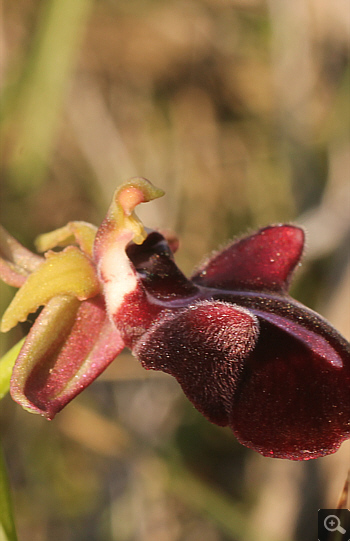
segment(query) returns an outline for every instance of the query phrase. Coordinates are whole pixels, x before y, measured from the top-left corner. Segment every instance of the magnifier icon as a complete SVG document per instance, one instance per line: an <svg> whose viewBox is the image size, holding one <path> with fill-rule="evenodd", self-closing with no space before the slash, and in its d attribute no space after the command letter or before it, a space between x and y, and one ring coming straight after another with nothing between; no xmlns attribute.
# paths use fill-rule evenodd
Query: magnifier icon
<svg viewBox="0 0 350 541"><path fill-rule="evenodd" d="M346 531L340 524L340 519L335 515L329 515L325 518L324 523L324 525L327 530L331 532L338 531L343 534L347 532Z"/></svg>

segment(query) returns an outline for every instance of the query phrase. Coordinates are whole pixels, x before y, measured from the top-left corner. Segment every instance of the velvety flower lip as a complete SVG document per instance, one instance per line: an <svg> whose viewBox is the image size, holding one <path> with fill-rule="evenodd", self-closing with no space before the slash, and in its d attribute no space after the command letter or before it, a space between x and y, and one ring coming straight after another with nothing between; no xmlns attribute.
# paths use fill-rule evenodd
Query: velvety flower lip
<svg viewBox="0 0 350 541"><path fill-rule="evenodd" d="M144 228L134 211L136 206L164 194L144 178L135 178L125 183L116 191L106 217L98 229L83 222L71 222L57 231L44 235L39 239L38 248L45 253L44 257L33 255L4 231L0 240L0 276L7 282L21 288L2 319L2 330L8 329L38 307L44 305L21 350L13 370L11 389L12 397L30 411L43 414L50 419L99 375L124 347L128 347L146 369L161 370L176 378L189 400L208 420L221 426L229 426L240 442L266 456L302 460L319 457L336 451L344 440L350 437L350 344L323 318L289 296L288 291L292 276L302 257L304 242L304 230L291 224L271 225L240 239L213 254L187 278L176 265L174 254L178 246L177 237ZM50 251L57 246L65 248L58 253Z"/></svg>
<svg viewBox="0 0 350 541"><path fill-rule="evenodd" d="M255 344L259 333L259 323L254 315L242 307L221 301L202 300L194 303L162 318L143 336L134 349L135 356L140 359L144 367L150 369L161 370L176 377L187 396L199 411L211 421L221 426L226 426L229 421L227 412L231 406L230 401L237 389L240 374L243 369L243 361Z"/></svg>
<svg viewBox="0 0 350 541"><path fill-rule="evenodd" d="M186 306L168 303L169 310L156 314L155 322L131 344L133 352L145 368L165 371L174 376L196 408L211 421L220 425L230 425L238 440L266 456L300 460L320 457L335 451L350 434L350 359L348 342L320 316L288 296L288 287L294 270L300 262L304 243L304 232L294 225L282 224L265 228L230 245L210 258L192 275L192 296ZM171 253L164 251L155 257L157 242L149 253L144 244L126 251L139 273L140 283L157 303L166 300L161 289L161 271L169 280ZM122 328L133 313L126 303L118 316ZM239 324L245 319L242 309L252 317L248 326ZM233 351L241 343L246 345L243 356ZM228 321L223 333L222 302ZM191 289L186 287L181 298ZM177 283L175 271L172 275Z"/></svg>

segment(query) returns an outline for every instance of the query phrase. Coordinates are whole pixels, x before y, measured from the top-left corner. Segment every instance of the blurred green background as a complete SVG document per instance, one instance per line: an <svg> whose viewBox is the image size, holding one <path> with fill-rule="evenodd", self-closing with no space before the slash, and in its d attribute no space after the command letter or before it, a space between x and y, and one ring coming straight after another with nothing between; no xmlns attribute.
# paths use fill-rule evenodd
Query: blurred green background
<svg viewBox="0 0 350 541"><path fill-rule="evenodd" d="M312 0L170 0L166 2L146 0L4 0L2 7L3 21L0 58L2 81L1 135L1 212L3 225L30 249L36 235L78 219L100 224L116 186L131 176L144 176L166 191L166 197L142 208L139 214L148 226L175 230L182 240L176 261L187 274L210 251L235 236L269 223L292 221L307 228L307 251L291 292L330 320L348 339L350 335L349 221L350 211L349 176L349 60L350 12L346 1ZM213 426L195 411L169 376L144 372L126 352L89 388L51 422L26 413L6 397L0 407L0 430L11 481L19 541L310 541L316 539L318 507L335 507L350 464L349 441L335 455L304 463L265 458L239 445L230 431ZM26 333L25 325L0 338L3 353ZM1 309L7 305L14 291L1 285Z"/></svg>

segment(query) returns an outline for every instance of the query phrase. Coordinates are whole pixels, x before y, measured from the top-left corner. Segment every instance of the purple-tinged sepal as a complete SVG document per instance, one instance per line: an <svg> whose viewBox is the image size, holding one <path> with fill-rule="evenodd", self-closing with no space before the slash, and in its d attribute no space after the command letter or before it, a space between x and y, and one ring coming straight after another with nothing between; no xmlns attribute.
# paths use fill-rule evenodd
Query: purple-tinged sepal
<svg viewBox="0 0 350 541"><path fill-rule="evenodd" d="M89 385L116 357L124 347L124 343L119 333L106 317L104 301L101 295L89 300L81 302L73 296L61 295L53 298L46 304L29 333L15 364L11 382L11 396L26 409L34 413L39 413L51 419L73 398Z"/></svg>

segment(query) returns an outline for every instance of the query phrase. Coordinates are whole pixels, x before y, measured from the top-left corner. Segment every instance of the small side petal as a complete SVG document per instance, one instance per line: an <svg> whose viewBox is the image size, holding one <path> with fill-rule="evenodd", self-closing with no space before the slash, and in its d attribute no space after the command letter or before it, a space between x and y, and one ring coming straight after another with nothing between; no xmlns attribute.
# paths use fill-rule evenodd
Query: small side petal
<svg viewBox="0 0 350 541"><path fill-rule="evenodd" d="M300 260L304 243L304 233L301 228L290 225L280 225L263 228L253 235L242 239L230 245L225 249L217 253L196 272L192 278L195 283L203 286L234 290L270 291L282 293L286 292L294 269Z"/></svg>
<svg viewBox="0 0 350 541"><path fill-rule="evenodd" d="M52 298L38 317L29 334L16 362L11 379L11 394L14 400L33 413L39 413L51 419L71 400L91 383L123 349L124 344L118 332L106 317L104 303L101 296L82 302L68 295Z"/></svg>
<svg viewBox="0 0 350 541"><path fill-rule="evenodd" d="M232 400L246 357L254 347L259 331L257 319L249 311L237 306L218 301L200 301L189 307L171 315L166 316L157 323L140 339L133 352L145 368L163 371L172 375L178 380L184 392L197 409L211 421L222 426L228 425Z"/></svg>
<svg viewBox="0 0 350 541"><path fill-rule="evenodd" d="M44 252L58 246L66 246L75 242L76 242L82 251L91 257L92 257L93 245L97 230L97 227L89 223L81 221L72 221L63 227L54 231L40 235L35 242L37 248L39 252Z"/></svg>
<svg viewBox="0 0 350 541"><path fill-rule="evenodd" d="M6 332L19 322L25 321L29 313L35 312L39 306L45 305L50 299L56 296L65 294L72 295L82 300L95 296L99 293L100 288L94 267L90 259L81 252L78 248L70 246L60 253L50 253L46 254L47 258L40 266L37 271L30 275L22 287L16 294L12 302L4 314L1 325L2 332Z"/></svg>
<svg viewBox="0 0 350 541"><path fill-rule="evenodd" d="M35 254L25 248L0 225L0 278L6 283L15 287L21 287L29 275L39 267L44 261L42 257Z"/></svg>

